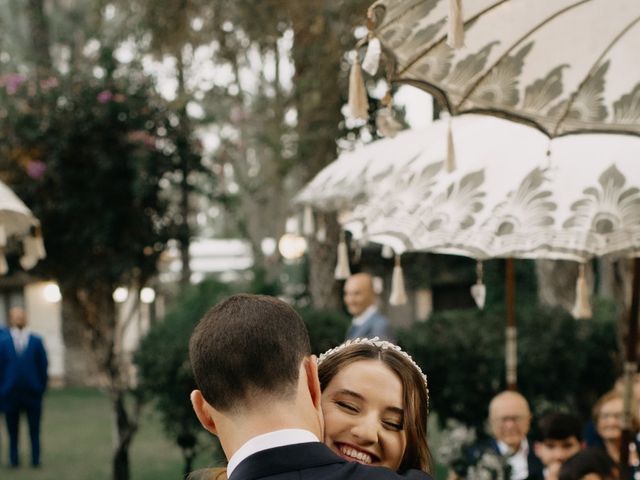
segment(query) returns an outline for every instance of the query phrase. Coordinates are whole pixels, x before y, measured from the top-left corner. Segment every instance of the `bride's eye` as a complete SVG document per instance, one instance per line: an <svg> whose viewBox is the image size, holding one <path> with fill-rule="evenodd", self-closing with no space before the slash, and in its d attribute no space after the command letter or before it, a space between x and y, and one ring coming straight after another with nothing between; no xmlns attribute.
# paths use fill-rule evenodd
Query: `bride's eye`
<svg viewBox="0 0 640 480"><path fill-rule="evenodd" d="M356 413L358 412L358 408L354 405L350 403L342 401L336 401L335 403L341 408L347 411L352 413Z"/></svg>
<svg viewBox="0 0 640 480"><path fill-rule="evenodd" d="M403 430L403 425L402 421L388 420L383 420L383 424L387 429L395 431L399 431Z"/></svg>

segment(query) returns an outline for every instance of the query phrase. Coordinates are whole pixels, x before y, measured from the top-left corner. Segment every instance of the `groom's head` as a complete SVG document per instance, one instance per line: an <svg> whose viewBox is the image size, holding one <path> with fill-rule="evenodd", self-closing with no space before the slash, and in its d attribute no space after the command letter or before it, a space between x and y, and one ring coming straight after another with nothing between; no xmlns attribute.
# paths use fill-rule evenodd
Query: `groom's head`
<svg viewBox="0 0 640 480"><path fill-rule="evenodd" d="M269 402L284 402L295 399L297 392L302 363L310 354L310 345L307 331L303 321L293 308L284 302L272 297L258 295L240 294L231 297L212 308L201 320L195 328L190 341L190 358L197 386L208 404L218 411L235 414Z"/></svg>

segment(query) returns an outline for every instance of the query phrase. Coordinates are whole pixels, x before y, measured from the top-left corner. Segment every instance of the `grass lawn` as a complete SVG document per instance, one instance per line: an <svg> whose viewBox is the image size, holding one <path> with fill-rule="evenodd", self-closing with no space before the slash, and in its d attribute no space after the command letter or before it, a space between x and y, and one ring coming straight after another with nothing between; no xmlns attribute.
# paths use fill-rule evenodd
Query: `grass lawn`
<svg viewBox="0 0 640 480"><path fill-rule="evenodd" d="M111 412L108 398L101 392L91 389L49 390L45 398L41 436L42 466L39 470L30 468L30 452L26 419L21 422L21 457L23 466L18 469L8 469L8 440L3 416L1 434L0 479L5 480L109 480L111 476L111 455L112 435ZM138 433L134 438L130 452L131 480L157 480L182 479L183 464L180 450L164 433L157 417L151 409L147 406ZM199 457L197 467L202 467L208 459L204 454Z"/></svg>

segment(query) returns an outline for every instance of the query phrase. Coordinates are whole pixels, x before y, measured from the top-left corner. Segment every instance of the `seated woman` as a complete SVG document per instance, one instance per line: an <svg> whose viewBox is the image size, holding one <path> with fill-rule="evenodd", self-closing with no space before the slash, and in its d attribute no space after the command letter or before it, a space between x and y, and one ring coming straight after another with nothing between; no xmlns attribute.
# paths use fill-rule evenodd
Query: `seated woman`
<svg viewBox="0 0 640 480"><path fill-rule="evenodd" d="M595 403L593 410L593 418L595 423L596 431L602 443L601 451L602 449L616 465L620 462L620 456L622 441L623 399L622 393L616 390L612 390L604 395ZM635 441L629 445L629 459L631 478L634 478L633 474L638 470L639 463L638 458L638 443ZM640 425L637 413L638 409L635 399L632 398L631 411L635 412L632 416L632 427L634 439Z"/></svg>
<svg viewBox="0 0 640 480"><path fill-rule="evenodd" d="M427 441L428 391L427 378L411 357L395 344L377 338L350 340L320 355L318 365L325 428L323 441L338 455L350 461L390 468L401 473L409 469L418 469L431 473L432 461ZM225 468L215 468L193 473L189 478L207 480L226 480Z"/></svg>

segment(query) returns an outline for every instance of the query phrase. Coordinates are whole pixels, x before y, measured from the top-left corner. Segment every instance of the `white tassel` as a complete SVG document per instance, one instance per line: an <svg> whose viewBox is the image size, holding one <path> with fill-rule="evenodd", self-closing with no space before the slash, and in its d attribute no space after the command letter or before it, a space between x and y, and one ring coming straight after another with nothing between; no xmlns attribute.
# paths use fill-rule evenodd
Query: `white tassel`
<svg viewBox="0 0 640 480"><path fill-rule="evenodd" d="M447 172L451 173L456 169L455 150L452 132L452 122L450 117L448 125L447 140L447 151L446 168Z"/></svg>
<svg viewBox="0 0 640 480"><path fill-rule="evenodd" d="M308 237L312 235L315 230L314 221L314 217L312 207L309 205L305 205L304 209L303 218L303 234Z"/></svg>
<svg viewBox="0 0 640 480"><path fill-rule="evenodd" d="M579 264L579 272L576 284L576 297L574 306L571 313L575 319L587 319L592 317L592 313L589 298L589 291L586 276L586 267L584 263Z"/></svg>
<svg viewBox="0 0 640 480"><path fill-rule="evenodd" d="M348 252L347 246L345 238L344 233L341 234L341 239L338 246L337 258L337 262L334 273L334 278L338 280L346 280L351 274L349 265Z"/></svg>
<svg viewBox="0 0 640 480"><path fill-rule="evenodd" d="M34 256L28 254L24 254L19 260L20 265L21 265L24 270L28 270L32 268L37 264L38 258Z"/></svg>
<svg viewBox="0 0 640 480"><path fill-rule="evenodd" d="M360 65L356 56L350 72L348 106L349 104L350 114L354 119L368 120L368 97Z"/></svg>
<svg viewBox="0 0 640 480"><path fill-rule="evenodd" d="M381 254L382 258L389 259L394 257L394 253L393 248L388 245L383 245L381 252Z"/></svg>
<svg viewBox="0 0 640 480"><path fill-rule="evenodd" d="M477 278L476 283L471 288L471 295L475 302L478 308L481 310L484 308L486 299L486 286L483 282L483 265L481 261L477 262L476 270Z"/></svg>
<svg viewBox="0 0 640 480"><path fill-rule="evenodd" d="M367 50L364 58L362 64L362 70L363 70L372 76L376 74L378 69L381 55L381 44L378 38L373 37L369 40Z"/></svg>
<svg viewBox="0 0 640 480"><path fill-rule="evenodd" d="M0 253L0 275L3 275L7 273L8 271L8 265L4 253Z"/></svg>
<svg viewBox="0 0 640 480"><path fill-rule="evenodd" d="M327 233L326 222L324 217L321 213L318 217L317 223L316 236L316 240L320 243L325 243L327 239Z"/></svg>
<svg viewBox="0 0 640 480"><path fill-rule="evenodd" d="M460 48L464 46L464 24L462 8L462 0L449 0L448 34L447 43L451 48Z"/></svg>
<svg viewBox="0 0 640 480"><path fill-rule="evenodd" d="M407 297L401 264L400 260L400 256L397 255L395 259L395 265L393 270L392 279L391 292L389 300L389 304L393 306L403 305L407 303Z"/></svg>
<svg viewBox="0 0 640 480"><path fill-rule="evenodd" d="M6 230L4 226L5 225L0 225L0 247L5 247L7 242L7 239Z"/></svg>

